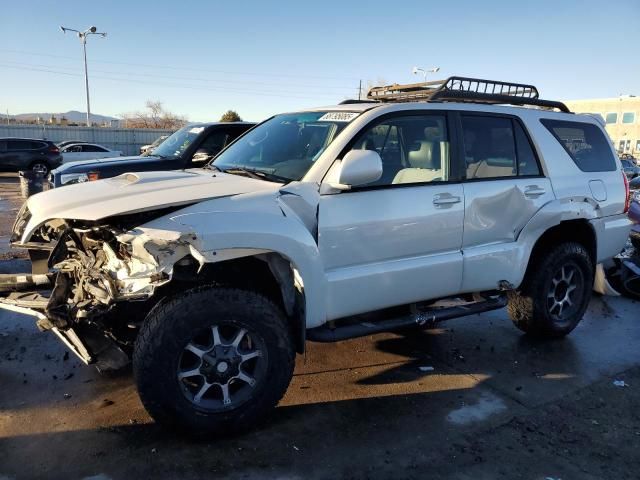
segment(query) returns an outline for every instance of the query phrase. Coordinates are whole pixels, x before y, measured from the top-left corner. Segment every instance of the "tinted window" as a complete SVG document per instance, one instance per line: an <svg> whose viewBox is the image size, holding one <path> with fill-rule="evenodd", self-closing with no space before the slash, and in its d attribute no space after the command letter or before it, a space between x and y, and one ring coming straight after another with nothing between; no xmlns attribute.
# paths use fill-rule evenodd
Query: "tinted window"
<svg viewBox="0 0 640 480"><path fill-rule="evenodd" d="M517 175L515 139L511 120L507 118L483 116L462 116L462 123L464 148L466 164L466 179L508 177Z"/></svg>
<svg viewBox="0 0 640 480"><path fill-rule="evenodd" d="M609 143L602 130L596 125L585 123L542 119L542 123L554 136L558 140L581 170L586 172L609 171L616 171L615 159Z"/></svg>
<svg viewBox="0 0 640 480"><path fill-rule="evenodd" d="M81 149L85 152L107 152L109 151L101 147L94 145L83 145Z"/></svg>
<svg viewBox="0 0 640 480"><path fill-rule="evenodd" d="M8 150L14 150L12 151L23 150L30 150L40 148L41 144L38 142L34 142L26 140L10 140L6 143L8 143Z"/></svg>
<svg viewBox="0 0 640 480"><path fill-rule="evenodd" d="M448 181L449 177L449 141L445 115L412 115L390 118L367 129L359 135L354 144L353 149L364 149L376 151L381 156L383 167L383 173L379 181L373 182L368 186Z"/></svg>
<svg viewBox="0 0 640 480"><path fill-rule="evenodd" d="M199 150L202 149L206 150L209 155L215 155L221 151L227 143L229 135L225 131L219 130L210 134L202 143L198 148Z"/></svg>
<svg viewBox="0 0 640 480"><path fill-rule="evenodd" d="M518 176L534 176L541 175L540 168L532 146L522 127L518 122L514 121L516 140L518 167Z"/></svg>
<svg viewBox="0 0 640 480"><path fill-rule="evenodd" d="M617 121L617 113L609 113L607 114L606 115L605 120L607 124L615 124Z"/></svg>
<svg viewBox="0 0 640 480"><path fill-rule="evenodd" d="M627 124L634 123L635 119L635 113L631 112L625 112L627 113L623 113L622 119L622 123Z"/></svg>

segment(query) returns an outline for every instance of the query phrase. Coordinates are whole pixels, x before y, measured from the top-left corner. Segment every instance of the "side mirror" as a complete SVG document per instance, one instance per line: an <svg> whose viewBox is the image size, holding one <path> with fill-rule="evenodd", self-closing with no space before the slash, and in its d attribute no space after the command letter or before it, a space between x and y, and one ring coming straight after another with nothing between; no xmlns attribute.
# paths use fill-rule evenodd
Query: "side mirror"
<svg viewBox="0 0 640 480"><path fill-rule="evenodd" d="M383 170L381 157L377 152L370 150L351 150L346 154L342 160L338 174L338 185L331 185L335 188L342 190L347 190L354 186L367 184L376 181L382 176Z"/></svg>
<svg viewBox="0 0 640 480"><path fill-rule="evenodd" d="M214 157L207 150L203 149L200 149L196 151L192 157L192 162L196 163L200 163L208 161L212 159Z"/></svg>

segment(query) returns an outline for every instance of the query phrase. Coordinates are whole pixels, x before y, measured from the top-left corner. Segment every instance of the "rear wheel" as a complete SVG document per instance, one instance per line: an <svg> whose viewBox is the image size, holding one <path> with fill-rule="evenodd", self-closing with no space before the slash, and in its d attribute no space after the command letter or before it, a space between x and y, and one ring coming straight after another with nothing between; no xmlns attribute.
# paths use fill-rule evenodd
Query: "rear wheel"
<svg viewBox="0 0 640 480"><path fill-rule="evenodd" d="M42 176L46 176L49 172L49 168L46 162L39 161L35 161L37 162L32 163L30 167L31 170L34 174Z"/></svg>
<svg viewBox="0 0 640 480"><path fill-rule="evenodd" d="M133 367L139 393L145 408L156 421L194 435L213 437L252 427L274 407L284 394L292 377L295 355L290 331L286 319L278 307L266 298L253 292L219 287L206 287L185 292L154 308L143 324L134 349Z"/></svg>
<svg viewBox="0 0 640 480"><path fill-rule="evenodd" d="M574 329L582 318L590 301L593 284L593 266L590 256L583 245L571 242L558 245L535 258L520 289L509 294L508 312L515 325L528 334L544 337L560 337L568 334Z"/></svg>

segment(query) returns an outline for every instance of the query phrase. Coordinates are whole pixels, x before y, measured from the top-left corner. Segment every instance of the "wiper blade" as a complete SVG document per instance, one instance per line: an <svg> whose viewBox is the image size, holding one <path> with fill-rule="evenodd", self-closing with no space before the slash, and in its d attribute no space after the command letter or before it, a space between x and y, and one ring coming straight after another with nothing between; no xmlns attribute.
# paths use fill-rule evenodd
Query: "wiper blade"
<svg viewBox="0 0 640 480"><path fill-rule="evenodd" d="M270 173L255 169L249 169L242 167L231 167L221 171L225 173L232 173L230 174L239 173L244 174L252 178L257 179L265 180L273 182L283 183L287 183L291 181L291 179Z"/></svg>
<svg viewBox="0 0 640 480"><path fill-rule="evenodd" d="M210 170L223 172L224 171L212 163L208 163L201 168L205 169L209 169Z"/></svg>

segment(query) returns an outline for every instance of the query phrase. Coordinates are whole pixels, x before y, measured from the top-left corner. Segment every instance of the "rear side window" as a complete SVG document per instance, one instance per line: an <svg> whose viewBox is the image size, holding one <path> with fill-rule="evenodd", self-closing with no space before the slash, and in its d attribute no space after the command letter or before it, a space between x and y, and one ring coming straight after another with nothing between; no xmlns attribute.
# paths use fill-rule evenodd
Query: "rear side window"
<svg viewBox="0 0 640 480"><path fill-rule="evenodd" d="M10 140L7 142L8 150L13 151L26 150L30 150L39 148L38 142L34 142L26 140Z"/></svg>
<svg viewBox="0 0 640 480"><path fill-rule="evenodd" d="M616 162L610 146L602 130L597 126L589 123L562 121L546 119L541 119L542 123L553 135L568 153L580 170L587 172L616 171Z"/></svg>
<svg viewBox="0 0 640 480"><path fill-rule="evenodd" d="M516 176L535 176L540 175L537 159L528 138L519 122L515 121L510 118L489 116L463 115L462 120L463 137L466 165L466 179L511 177Z"/></svg>
<svg viewBox="0 0 640 480"><path fill-rule="evenodd" d="M85 152L106 152L109 151L101 147L94 145L84 145L81 149Z"/></svg>

